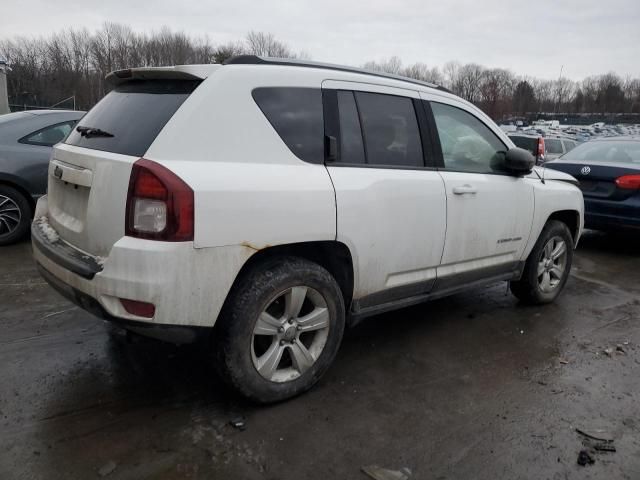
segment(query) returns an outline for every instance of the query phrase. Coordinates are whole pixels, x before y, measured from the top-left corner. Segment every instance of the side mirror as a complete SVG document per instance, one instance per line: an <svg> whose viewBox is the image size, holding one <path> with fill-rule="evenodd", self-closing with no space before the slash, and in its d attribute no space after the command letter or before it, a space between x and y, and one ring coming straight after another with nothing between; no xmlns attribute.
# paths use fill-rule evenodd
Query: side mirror
<svg viewBox="0 0 640 480"><path fill-rule="evenodd" d="M505 153L502 168L508 172L517 175L525 175L531 172L535 164L535 158L528 150L516 147L510 149Z"/></svg>

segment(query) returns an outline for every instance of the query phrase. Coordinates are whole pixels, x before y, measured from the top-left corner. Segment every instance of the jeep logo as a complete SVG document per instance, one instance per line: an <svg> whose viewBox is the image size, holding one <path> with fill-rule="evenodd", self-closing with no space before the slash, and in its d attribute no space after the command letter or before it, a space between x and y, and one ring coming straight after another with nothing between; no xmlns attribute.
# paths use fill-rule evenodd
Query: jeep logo
<svg viewBox="0 0 640 480"><path fill-rule="evenodd" d="M580 171L582 175L587 175L589 174L591 170L589 166L584 166Z"/></svg>
<svg viewBox="0 0 640 480"><path fill-rule="evenodd" d="M56 166L53 173L54 173L54 176L59 179L62 179L63 173L63 169L58 166Z"/></svg>

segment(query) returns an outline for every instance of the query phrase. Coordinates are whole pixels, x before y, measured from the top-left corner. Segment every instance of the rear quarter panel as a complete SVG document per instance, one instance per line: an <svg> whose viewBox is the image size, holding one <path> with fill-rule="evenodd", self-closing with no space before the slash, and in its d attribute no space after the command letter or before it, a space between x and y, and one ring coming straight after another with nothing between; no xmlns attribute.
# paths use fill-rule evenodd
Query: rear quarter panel
<svg viewBox="0 0 640 480"><path fill-rule="evenodd" d="M283 69L260 66L222 68L206 80L189 98L167 124L144 157L161 163L176 173L193 188L195 199L195 227L194 244L196 248L233 245L242 245L255 250L279 244L320 240L334 240L336 236L335 193L325 165L306 163L294 155L278 135L252 98L251 91L258 86L288 86L320 88L322 79L314 72L292 66L290 75L283 75ZM248 75L245 70L258 68L256 75Z"/></svg>

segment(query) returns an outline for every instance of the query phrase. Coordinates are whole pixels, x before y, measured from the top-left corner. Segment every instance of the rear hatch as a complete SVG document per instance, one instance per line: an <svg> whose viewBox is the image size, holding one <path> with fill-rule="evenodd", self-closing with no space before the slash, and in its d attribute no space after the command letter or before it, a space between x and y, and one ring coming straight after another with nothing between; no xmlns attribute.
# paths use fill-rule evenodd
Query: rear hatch
<svg viewBox="0 0 640 480"><path fill-rule="evenodd" d="M164 70L158 70L158 78L153 78L153 71L140 69L146 75L132 75L130 70L116 78L116 87L99 102L78 124L63 143L55 147L49 168L48 197L49 223L62 239L84 252L98 256L107 256L115 242L124 235L126 200L132 166L135 161L141 158L169 120L201 82L200 78L182 73L173 77Z"/></svg>

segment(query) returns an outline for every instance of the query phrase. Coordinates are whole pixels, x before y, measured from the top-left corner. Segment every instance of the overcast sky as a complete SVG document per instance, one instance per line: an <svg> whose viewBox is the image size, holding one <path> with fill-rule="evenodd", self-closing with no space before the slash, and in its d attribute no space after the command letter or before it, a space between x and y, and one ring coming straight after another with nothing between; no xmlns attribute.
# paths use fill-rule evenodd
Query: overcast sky
<svg viewBox="0 0 640 480"><path fill-rule="evenodd" d="M518 74L547 78L557 78L564 64L563 75L575 79L610 71L640 77L640 0L438 0L371 0L362 2L351 0L326 0L310 2L303 0L256 1L244 0L0 0L0 38L22 35L44 35L66 27L99 28L104 21L127 23L136 30L151 31L165 25L195 36L207 35L214 44L242 38L249 30L271 32L295 50L305 50L314 60L353 65L397 55L407 64L419 61L440 66L450 60L479 63L486 66L508 68Z"/></svg>

